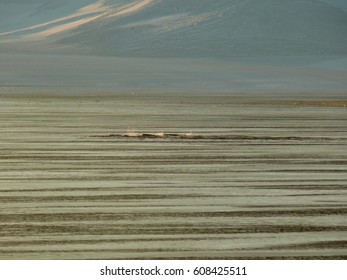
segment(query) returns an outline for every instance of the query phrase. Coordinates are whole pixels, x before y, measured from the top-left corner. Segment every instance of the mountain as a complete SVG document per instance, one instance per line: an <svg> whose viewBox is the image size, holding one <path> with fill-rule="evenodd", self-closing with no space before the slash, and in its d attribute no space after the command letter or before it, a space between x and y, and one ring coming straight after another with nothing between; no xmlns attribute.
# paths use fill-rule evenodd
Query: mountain
<svg viewBox="0 0 347 280"><path fill-rule="evenodd" d="M118 91L242 92L318 92L336 91L345 93L347 88L347 1L343 0L10 0L0 0L0 86L9 85L70 87Z"/></svg>
<svg viewBox="0 0 347 280"><path fill-rule="evenodd" d="M116 56L163 57L221 57L279 55L308 55L321 54L336 55L347 54L347 5L343 1L323 0L225 0L103 0L96 1L86 0L18 0L12 1L0 0L0 45L9 45L13 48L33 48L40 51L57 50L67 53L81 53Z"/></svg>

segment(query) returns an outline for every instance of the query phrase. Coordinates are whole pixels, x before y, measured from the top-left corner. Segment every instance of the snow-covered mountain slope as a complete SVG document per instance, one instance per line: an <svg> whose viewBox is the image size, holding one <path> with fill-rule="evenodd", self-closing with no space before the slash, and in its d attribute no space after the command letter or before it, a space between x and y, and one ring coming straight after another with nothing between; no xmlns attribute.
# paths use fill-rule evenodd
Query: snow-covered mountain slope
<svg viewBox="0 0 347 280"><path fill-rule="evenodd" d="M208 0L97 0L0 0L0 48L23 49L33 49L42 52L59 50L68 53L84 53L101 55L155 57L225 57L248 56L301 55L347 55L347 2L339 0Z"/></svg>
<svg viewBox="0 0 347 280"><path fill-rule="evenodd" d="M68 23L76 27L78 22L83 22L80 20L85 20L84 23L91 19L103 9L101 5L94 0L36 0L29 0L25 1L19 0L10 1L4 0L0 0L0 38L4 41L18 41L35 40L46 37L51 33L57 34L69 30ZM50 32L50 30L56 30L56 32Z"/></svg>
<svg viewBox="0 0 347 280"><path fill-rule="evenodd" d="M337 92L346 95L347 87L347 0L342 0L0 0L0 89L7 86L70 88L85 90L184 92L291 92L328 93Z"/></svg>

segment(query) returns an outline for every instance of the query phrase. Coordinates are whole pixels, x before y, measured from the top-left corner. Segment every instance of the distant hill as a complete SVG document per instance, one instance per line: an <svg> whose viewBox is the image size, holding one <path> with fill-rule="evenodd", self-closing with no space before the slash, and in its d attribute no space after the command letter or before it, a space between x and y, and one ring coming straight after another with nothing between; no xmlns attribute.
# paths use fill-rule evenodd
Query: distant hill
<svg viewBox="0 0 347 280"><path fill-rule="evenodd" d="M347 55L347 1L331 0L163 0L102 0L98 1L86 0L0 0L0 50L6 48L44 52L79 53L116 56L163 57L210 57L275 56L322 55Z"/></svg>
<svg viewBox="0 0 347 280"><path fill-rule="evenodd" d="M259 92L311 94L339 94L345 99L347 86L347 0L342 0L0 0L0 87L6 90L27 88L44 90L63 89L87 91L138 92L201 92L252 93Z"/></svg>

